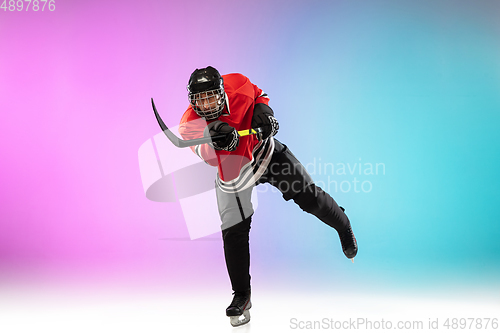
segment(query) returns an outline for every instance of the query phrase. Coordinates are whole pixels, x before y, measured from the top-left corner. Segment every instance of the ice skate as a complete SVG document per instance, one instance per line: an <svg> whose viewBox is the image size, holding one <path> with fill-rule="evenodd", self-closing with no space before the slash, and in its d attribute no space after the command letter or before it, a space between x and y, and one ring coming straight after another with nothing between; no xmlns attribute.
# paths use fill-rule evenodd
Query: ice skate
<svg viewBox="0 0 500 333"><path fill-rule="evenodd" d="M344 254L349 260L350 258L353 263L358 250L357 242L352 230L351 226L349 225L347 229L343 232L339 232L339 236Z"/></svg>
<svg viewBox="0 0 500 333"><path fill-rule="evenodd" d="M240 326L246 324L250 321L250 314L249 310L252 306L250 298L250 291L243 293L235 292L233 299L230 305L226 310L226 315L230 318L230 322L233 327Z"/></svg>
<svg viewBox="0 0 500 333"><path fill-rule="evenodd" d="M349 226L345 231L341 232L339 232L339 237L341 242L343 253L344 251L345 256L353 262L358 250L357 242L352 230L351 226L349 224Z"/></svg>
<svg viewBox="0 0 500 333"><path fill-rule="evenodd" d="M350 223L348 221L348 228L342 232L338 232L344 254L349 259L354 263L354 257L356 256L358 249L357 242L351 227ZM344 212L346 211L343 207L339 206L340 209Z"/></svg>

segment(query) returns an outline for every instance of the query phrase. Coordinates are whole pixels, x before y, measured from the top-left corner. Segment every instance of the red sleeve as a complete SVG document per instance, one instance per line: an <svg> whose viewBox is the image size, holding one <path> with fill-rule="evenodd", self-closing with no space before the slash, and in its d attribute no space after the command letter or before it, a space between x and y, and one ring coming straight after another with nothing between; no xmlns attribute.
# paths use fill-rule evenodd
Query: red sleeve
<svg viewBox="0 0 500 333"><path fill-rule="evenodd" d="M263 103L267 105L268 105L269 101L269 99L268 95L255 85L253 85L254 88L255 104L259 103Z"/></svg>
<svg viewBox="0 0 500 333"><path fill-rule="evenodd" d="M191 116L194 112L190 107L184 114L181 120L179 127L179 132L184 140L189 140L203 137L203 133L206 126L206 121L200 118L195 118ZM217 166L218 164L217 156L215 150L207 144L200 144L202 145L190 146L191 150L196 154L206 163L213 166Z"/></svg>

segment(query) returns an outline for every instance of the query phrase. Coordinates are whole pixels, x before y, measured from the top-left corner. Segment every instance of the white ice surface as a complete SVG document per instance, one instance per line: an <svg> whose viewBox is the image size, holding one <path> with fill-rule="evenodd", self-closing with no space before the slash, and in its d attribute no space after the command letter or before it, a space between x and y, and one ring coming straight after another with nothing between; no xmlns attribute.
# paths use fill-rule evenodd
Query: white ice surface
<svg viewBox="0 0 500 333"><path fill-rule="evenodd" d="M285 332L308 331L373 332L435 332L446 331L442 325L447 318L500 318L500 303L486 296L435 296L412 294L389 295L382 293L363 294L350 291L338 292L285 293L281 291L254 290L252 298L251 323L234 329L223 312L232 299L230 294L217 291L205 292L152 292L144 293L80 290L76 292L50 289L45 290L5 289L1 291L0 306L0 333L28 332L32 333L45 332L55 333L100 332L163 332ZM372 321L372 329L362 325L345 329L334 329L334 322L338 325L360 320ZM422 329L395 329L399 321L423 323ZM491 329L491 322L489 329L449 330L467 332L499 332L500 329ZM392 323L392 329L374 328L383 321ZM439 320L439 329L428 329L429 321ZM315 321L317 330L308 329Z"/></svg>

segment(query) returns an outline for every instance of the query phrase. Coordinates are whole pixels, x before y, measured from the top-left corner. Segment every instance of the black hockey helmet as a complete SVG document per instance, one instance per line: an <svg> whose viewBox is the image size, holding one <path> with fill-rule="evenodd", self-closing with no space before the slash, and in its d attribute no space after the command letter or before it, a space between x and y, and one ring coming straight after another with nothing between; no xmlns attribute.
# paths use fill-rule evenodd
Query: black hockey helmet
<svg viewBox="0 0 500 333"><path fill-rule="evenodd" d="M216 119L221 115L225 105L225 94L222 75L214 68L209 66L201 69L197 69L191 74L187 88L190 103L194 110L198 115L206 120L211 120Z"/></svg>

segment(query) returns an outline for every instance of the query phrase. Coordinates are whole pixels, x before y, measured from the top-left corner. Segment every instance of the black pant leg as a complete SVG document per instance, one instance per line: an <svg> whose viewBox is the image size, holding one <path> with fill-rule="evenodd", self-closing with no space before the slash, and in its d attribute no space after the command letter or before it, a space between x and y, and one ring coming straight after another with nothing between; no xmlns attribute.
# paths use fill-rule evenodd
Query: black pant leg
<svg viewBox="0 0 500 333"><path fill-rule="evenodd" d="M307 170L288 148L287 146L275 139L275 150L270 164L267 171L260 182L267 182L279 189L282 193L285 200L293 199L303 211L312 214L325 223L340 232L347 230L350 224L348 217L331 196L319 187L315 185Z"/></svg>
<svg viewBox="0 0 500 333"><path fill-rule="evenodd" d="M347 216L330 195L314 184L308 186L300 193L299 193L292 198L295 203L298 204L301 209L315 216L323 222L340 232L346 231L350 224L350 222Z"/></svg>
<svg viewBox="0 0 500 333"><path fill-rule="evenodd" d="M238 292L247 292L250 288L250 272L249 274L250 262L249 235L250 229L251 217L248 217L240 223L222 230L222 234L224 246L224 252L226 265L230 279L233 291Z"/></svg>

